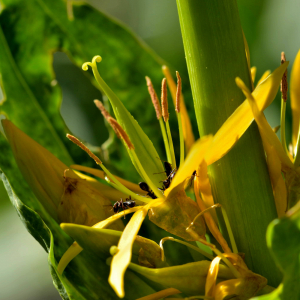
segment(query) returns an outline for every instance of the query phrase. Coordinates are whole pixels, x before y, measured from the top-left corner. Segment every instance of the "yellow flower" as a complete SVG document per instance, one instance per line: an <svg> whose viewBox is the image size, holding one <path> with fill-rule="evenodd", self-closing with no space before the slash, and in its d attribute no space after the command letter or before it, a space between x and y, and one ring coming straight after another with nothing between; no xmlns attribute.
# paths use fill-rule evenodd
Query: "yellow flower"
<svg viewBox="0 0 300 300"><path fill-rule="evenodd" d="M124 297L124 275L128 266L146 276L147 271L131 263L132 249L143 221L149 211L150 219L157 225L187 240L202 242L223 259L236 279L220 286L208 285L206 293L223 294L222 289L228 284L230 291L237 290L242 291L244 286L248 287L249 277L262 278L261 276L241 270L241 264L232 234L230 237L234 255L219 230L214 219L214 215L206 212L213 204L213 199L206 167L225 155L230 150L251 124L256 116L252 114L253 103L248 101L249 97L253 100L258 114L262 114L263 110L271 103L277 92L280 81L287 67L287 63L283 64L263 80L259 84L252 93L246 94L247 98L228 119L214 136L203 137L194 143L189 127L190 122L186 113L181 111L184 102L181 93L181 82L179 74L177 74L178 81L177 90L166 67L164 69L171 92L175 100L180 137L180 165L177 171L172 138L168 121L168 114L166 96L166 79L162 83L162 112L155 92L148 77L147 85L160 123L166 149L166 155L174 170L169 175L162 190L160 181L163 176L153 175L164 171L161 163L157 158L157 153L137 123L125 108L121 102L105 83L98 72L96 62L101 62L101 57L96 56L91 63L86 63L82 66L85 71L90 65L101 89L108 97L113 107L117 120L113 119L98 101L96 104L123 142L138 172L152 191L151 198L139 195L136 190L130 189L135 185L123 182L110 173L99 159L92 154L83 144L74 137L67 136L75 143L88 153L102 169L104 173L82 167L80 169L105 178L113 187L126 194L142 205L127 209L114 215L92 226L95 229L102 230L117 220L130 213L134 213L124 230L116 247L111 247L112 261L109 282L119 297ZM58 270L62 272L69 262L83 250L76 242L65 254L60 261ZM204 236L206 230L201 214L204 214L206 223L209 229L223 248L224 255L213 245L205 241ZM195 192L198 206L185 194L184 189L190 179L195 179ZM253 294L266 284L265 279L260 279L258 285L250 290ZM166 275L173 272L167 268L155 270L156 275L164 271ZM69 224L61 224L62 229L67 229ZM207 257L212 257L210 253L204 251ZM215 281L217 271L212 271ZM212 269L216 268L219 262L213 264ZM174 239L173 240L189 245L185 242ZM185 158L184 152L185 148L188 152ZM249 270L243 264L243 268Z"/></svg>

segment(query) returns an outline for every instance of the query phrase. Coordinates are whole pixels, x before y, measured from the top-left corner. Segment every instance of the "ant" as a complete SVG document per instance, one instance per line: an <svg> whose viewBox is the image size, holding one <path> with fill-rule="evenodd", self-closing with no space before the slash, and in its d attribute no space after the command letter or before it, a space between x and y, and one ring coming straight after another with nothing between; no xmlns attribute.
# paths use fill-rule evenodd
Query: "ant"
<svg viewBox="0 0 300 300"><path fill-rule="evenodd" d="M147 192L147 195L153 199L156 199L157 198L153 191L151 190L150 189L147 183L145 182L141 182L140 181L139 186L142 190Z"/></svg>
<svg viewBox="0 0 300 300"><path fill-rule="evenodd" d="M172 165L168 162L164 162L165 174L166 172L167 178L163 181L163 190L166 190L170 185L173 179L176 174L177 170L176 168L172 169Z"/></svg>
<svg viewBox="0 0 300 300"><path fill-rule="evenodd" d="M136 206L136 202L130 198L132 197L130 195L129 198L126 198L126 201L123 201L122 199L114 203L113 208L114 213L118 213L121 208L124 210L129 209L127 208L132 208Z"/></svg>

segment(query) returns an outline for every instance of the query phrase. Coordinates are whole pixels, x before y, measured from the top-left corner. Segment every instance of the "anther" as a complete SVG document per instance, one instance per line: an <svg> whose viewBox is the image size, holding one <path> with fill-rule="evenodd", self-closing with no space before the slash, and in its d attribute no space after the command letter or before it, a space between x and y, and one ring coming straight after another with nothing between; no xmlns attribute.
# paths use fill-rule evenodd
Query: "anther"
<svg viewBox="0 0 300 300"><path fill-rule="evenodd" d="M119 134L126 144L130 150L134 150L134 146L130 140L129 136L127 134L123 128L121 126L114 118L110 117L109 116L108 121L112 126L115 130L117 130Z"/></svg>
<svg viewBox="0 0 300 300"><path fill-rule="evenodd" d="M112 118L108 111L105 108L101 101L97 100L94 100L94 102L97 107L101 112L103 116L109 123L113 129L118 138L122 138L121 137L118 130L117 129L114 125L114 124L110 122L110 118Z"/></svg>
<svg viewBox="0 0 300 300"><path fill-rule="evenodd" d="M75 137L69 134L66 135L68 139L78 146L83 150L99 165L103 164L102 163L100 159L94 154L81 142Z"/></svg>
<svg viewBox="0 0 300 300"><path fill-rule="evenodd" d="M148 89L153 105L156 112L157 119L159 120L162 116L161 108L157 95L155 91L152 83L150 78L147 76L145 77Z"/></svg>
<svg viewBox="0 0 300 300"><path fill-rule="evenodd" d="M181 97L182 87L181 78L178 71L176 71L177 81L176 99L176 103L175 108L176 112L180 112L180 105Z"/></svg>
<svg viewBox="0 0 300 300"><path fill-rule="evenodd" d="M285 103L287 100L287 93L288 89L287 76L287 70L286 70L283 75L281 82L281 88L282 98L284 101ZM283 64L286 60L285 54L283 51L281 54L281 64Z"/></svg>
<svg viewBox="0 0 300 300"><path fill-rule="evenodd" d="M167 84L166 79L165 77L162 81L161 94L162 113L165 122L167 122L169 119L168 107L167 94Z"/></svg>

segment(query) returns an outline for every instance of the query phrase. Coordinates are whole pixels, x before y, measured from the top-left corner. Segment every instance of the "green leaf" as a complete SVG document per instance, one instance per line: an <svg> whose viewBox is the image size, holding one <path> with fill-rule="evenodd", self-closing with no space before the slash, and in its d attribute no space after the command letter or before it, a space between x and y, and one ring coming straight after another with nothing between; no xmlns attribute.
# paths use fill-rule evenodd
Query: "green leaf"
<svg viewBox="0 0 300 300"><path fill-rule="evenodd" d="M268 246L275 259L278 266L282 271L284 275L283 281L276 290L269 294L252 299L255 300L296 300L300 299L300 288L299 284L300 280L300 202L295 207L288 211L286 216L280 219L276 219L269 225L267 233L267 240Z"/></svg>
<svg viewBox="0 0 300 300"><path fill-rule="evenodd" d="M77 5L73 7L74 20L68 18L66 2L62 0L52 1L31 0L24 2L20 0L2 0L3 9L0 16L0 24L2 31L0 53L1 57L0 68L2 87L6 95L6 101L3 102L1 110L21 129L48 149L65 163L70 164L71 160L63 146L63 143L77 164L84 162L90 165L93 163L86 155L65 138L66 127L61 117L58 113L61 100L60 88L51 84L55 78L52 66L52 53L58 50L65 52L76 66L81 69L83 63L90 60L94 55L100 54L105 60L101 67L106 80L125 105L135 116L147 135L151 137L155 145L162 145L162 137L156 133L160 130L147 90L144 77L150 76L155 86L159 88L162 76L160 59L156 56L127 29L100 12L86 5ZM110 156L112 162L118 162L115 167L131 178L138 180L138 176L129 160L125 148L116 146ZM103 122L101 114L95 109L95 115L91 116L91 121L100 118ZM28 22L28 15L35 15L35 22ZM94 85L96 83L90 74L86 74ZM147 105L150 109L145 109L145 100L149 101ZM3 156L7 157L8 152L4 151ZM99 131L107 129L103 126ZM95 99L91 97L91 103Z"/></svg>

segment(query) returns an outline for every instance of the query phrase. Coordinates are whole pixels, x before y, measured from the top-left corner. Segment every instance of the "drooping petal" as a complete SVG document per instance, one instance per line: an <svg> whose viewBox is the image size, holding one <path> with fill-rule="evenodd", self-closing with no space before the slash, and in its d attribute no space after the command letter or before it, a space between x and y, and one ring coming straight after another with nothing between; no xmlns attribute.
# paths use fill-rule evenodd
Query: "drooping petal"
<svg viewBox="0 0 300 300"><path fill-rule="evenodd" d="M281 162L273 146L266 142L263 143L266 152L267 158L267 163L274 194L275 203L278 216L278 217L282 217L284 216L287 209L287 191L285 182L282 175L281 168L282 170L281 163Z"/></svg>
<svg viewBox="0 0 300 300"><path fill-rule="evenodd" d="M208 152L205 159L208 165L209 165L216 161L225 155L244 133L251 124L254 119L250 106L246 99L225 122L218 131L214 137L212 144L211 151ZM274 99L281 81L282 76L288 66L288 62L286 62L279 67L259 85L255 89L252 94L256 100L259 111L263 111Z"/></svg>
<svg viewBox="0 0 300 300"><path fill-rule="evenodd" d="M109 277L109 282L112 287L120 298L124 298L124 278L125 272L130 262L132 254L132 249L133 243L140 228L150 208L160 204L164 199L157 199L139 209L132 217L129 222L125 228L121 237L118 244L118 251L113 257L111 264L111 271Z"/></svg>
<svg viewBox="0 0 300 300"><path fill-rule="evenodd" d="M64 254L60 260L57 269L60 275L61 274L62 274L64 270L70 262L72 260L83 250L79 245L77 242L74 242L68 249ZM114 222L128 214L132 213L140 209L140 207L134 207L118 213L92 226L94 228L98 228L102 229L107 227ZM69 226L67 224L63 223L59 226L64 230L65 226Z"/></svg>
<svg viewBox="0 0 300 300"><path fill-rule="evenodd" d="M173 188L165 200L159 205L155 207L150 209L149 213L149 217L150 221L157 225L158 227L162 228L168 232L180 237L188 241L196 241L189 233L186 229L194 221L193 229L199 236L203 236L206 232L206 228L202 217L197 218L195 222L194 220L200 212L201 212L197 204L190 198L186 194L184 188L184 182Z"/></svg>
<svg viewBox="0 0 300 300"><path fill-rule="evenodd" d="M283 165L289 168L294 168L294 166L290 159L287 155L282 145L277 136L267 121L263 113L259 109L255 98L250 92L240 78L236 78L236 82L246 96L249 102L251 110L257 124L263 141L268 143L273 146L277 154Z"/></svg>
<svg viewBox="0 0 300 300"><path fill-rule="evenodd" d="M272 71L268 70L266 71L265 71L259 80L257 84L257 86L265 80L271 73L271 72Z"/></svg>
<svg viewBox="0 0 300 300"><path fill-rule="evenodd" d="M176 175L172 181L170 187L165 192L166 197L170 191L175 187L184 181L188 178L192 176L193 173L197 168L204 158L205 154L208 152L212 142L213 138L211 135L202 138L195 142L187 156L185 160L183 165L179 168L176 174Z"/></svg>
<svg viewBox="0 0 300 300"><path fill-rule="evenodd" d="M129 268L137 273L142 275L152 281L157 283L161 285L165 288L175 288L179 290L187 295L204 295L206 279L211 262L206 260L195 262L176 266L152 269L154 268L147 268L131 263L130 262ZM234 278L233 274L227 266L220 264L219 267L218 280L222 281Z"/></svg>
<svg viewBox="0 0 300 300"><path fill-rule="evenodd" d="M291 74L290 91L291 102L292 116L293 118L292 123L293 121L292 130L292 140L293 148L295 149L299 129L300 119L300 50L299 50L295 59L292 70Z"/></svg>
<svg viewBox="0 0 300 300"><path fill-rule="evenodd" d="M21 172L29 186L37 198L51 216L57 221L58 221L57 209L64 190L64 171L69 168L51 153L24 133L11 122L8 120L2 120L2 123L6 136L11 147L16 161ZM70 177L79 178L74 172L70 172Z"/></svg>
<svg viewBox="0 0 300 300"><path fill-rule="evenodd" d="M214 295L214 291L216 284L218 274L219 270L219 264L221 260L221 257L218 256L214 258L215 259L211 262L210 266L206 280L205 289L205 296L209 297L213 297Z"/></svg>

